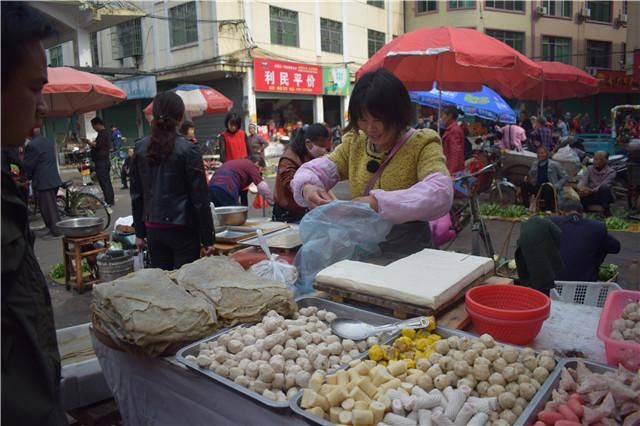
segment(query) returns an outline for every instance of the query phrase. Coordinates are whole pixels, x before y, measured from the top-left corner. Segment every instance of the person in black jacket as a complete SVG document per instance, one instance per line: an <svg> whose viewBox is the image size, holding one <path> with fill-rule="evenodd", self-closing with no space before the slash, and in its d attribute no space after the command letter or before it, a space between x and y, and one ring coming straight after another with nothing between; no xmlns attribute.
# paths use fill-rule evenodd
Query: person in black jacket
<svg viewBox="0 0 640 426"><path fill-rule="evenodd" d="M98 117L94 117L91 121L92 126L98 134L95 140L87 143L92 147L91 152L91 158L95 165L96 175L99 184L103 193L105 203L110 206L114 206L114 193L110 176L110 169L111 165L110 158L110 153L112 149L111 136L110 132L106 129L103 121Z"/></svg>
<svg viewBox="0 0 640 426"><path fill-rule="evenodd" d="M583 218L583 208L580 201L568 199L560 202L560 209L564 215L550 218L562 231L560 242L560 253L564 267L556 274L556 280L567 281L583 281L588 282L599 281L598 274L600 267L608 253L620 253L621 246L619 241L609 234L604 223L593 220Z"/></svg>
<svg viewBox="0 0 640 426"><path fill-rule="evenodd" d="M127 155L125 159L121 168L121 173L120 173L122 185L121 189L128 189L128 178L130 174L130 169L131 159L134 153L134 148L127 148Z"/></svg>
<svg viewBox="0 0 640 426"><path fill-rule="evenodd" d="M35 256L25 201L10 174L3 168L1 178L1 269L1 373L1 425L40 425L55 426L68 424L60 401L60 387L61 369L51 299L45 277ZM1 6L1 103L1 148L21 147L33 128L42 126L42 118L47 109L41 90L47 81L46 55L41 40L52 38L55 34L52 26L45 17L26 2L3 2Z"/></svg>
<svg viewBox="0 0 640 426"><path fill-rule="evenodd" d="M33 130L33 137L25 148L24 165L26 173L32 184L32 188L35 194L38 206L45 224L49 230L49 235L44 236L50 238L61 236L55 224L60 220L56 202L57 192L62 183L57 166L55 145L54 141L45 137L40 135L40 129L37 128Z"/></svg>
<svg viewBox="0 0 640 426"><path fill-rule="evenodd" d="M131 199L137 248L141 251L145 244L145 237L149 248L152 267L168 270L176 269L199 258L201 245L206 255L214 254L214 230L201 154L196 146L177 133L183 119L185 107L181 98L173 92L162 92L155 97L153 103L152 133L137 144L130 168Z"/></svg>

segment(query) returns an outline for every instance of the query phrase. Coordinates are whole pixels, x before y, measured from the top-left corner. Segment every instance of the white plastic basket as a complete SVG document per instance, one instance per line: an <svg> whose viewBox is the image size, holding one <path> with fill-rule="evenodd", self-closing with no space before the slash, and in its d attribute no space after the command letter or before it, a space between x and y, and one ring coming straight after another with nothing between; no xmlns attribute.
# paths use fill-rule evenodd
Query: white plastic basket
<svg viewBox="0 0 640 426"><path fill-rule="evenodd" d="M609 292L622 289L618 284L609 282L579 282L555 281L555 288L551 288L550 295L551 299L563 302L579 304L598 307L603 307L606 299Z"/></svg>

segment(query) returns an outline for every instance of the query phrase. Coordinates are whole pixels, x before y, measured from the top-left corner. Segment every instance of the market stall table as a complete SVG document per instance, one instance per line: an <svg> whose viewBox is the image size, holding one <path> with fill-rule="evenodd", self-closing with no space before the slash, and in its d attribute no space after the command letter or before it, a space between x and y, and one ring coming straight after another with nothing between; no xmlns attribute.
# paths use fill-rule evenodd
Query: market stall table
<svg viewBox="0 0 640 426"><path fill-rule="evenodd" d="M107 382L112 390L119 407L123 423L129 425L203 425L207 424L219 426L232 425L267 425L296 426L307 425L304 420L288 412L280 414L219 384L180 365L170 358L151 358L134 356L105 346L92 334L93 346Z"/></svg>

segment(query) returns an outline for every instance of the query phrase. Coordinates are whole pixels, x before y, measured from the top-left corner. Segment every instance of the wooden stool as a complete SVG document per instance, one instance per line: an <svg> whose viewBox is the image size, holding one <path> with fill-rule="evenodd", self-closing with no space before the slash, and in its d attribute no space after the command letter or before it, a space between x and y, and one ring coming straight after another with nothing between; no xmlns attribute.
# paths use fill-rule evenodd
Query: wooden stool
<svg viewBox="0 0 640 426"><path fill-rule="evenodd" d="M63 259L66 289L70 291L71 285L82 295L85 285L91 285L99 281L95 269L90 272L89 280L85 281L82 271L82 260L91 256L95 256L108 250L110 237L108 233L103 232L92 236L82 237L64 237L62 241L63 249ZM91 249L83 251L83 245L93 245L101 240L104 244L104 247ZM73 264L75 261L75 269Z"/></svg>

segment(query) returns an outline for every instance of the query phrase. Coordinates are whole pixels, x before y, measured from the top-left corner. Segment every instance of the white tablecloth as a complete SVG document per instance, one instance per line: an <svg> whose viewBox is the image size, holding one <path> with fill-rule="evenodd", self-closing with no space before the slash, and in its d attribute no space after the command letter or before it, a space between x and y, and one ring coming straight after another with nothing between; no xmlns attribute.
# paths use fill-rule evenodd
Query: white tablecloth
<svg viewBox="0 0 640 426"><path fill-rule="evenodd" d="M92 335L94 349L108 384L112 391L121 413L124 424L128 426L146 425L150 426L203 425L229 426L234 425L252 426L256 425L265 426L269 425L296 426L306 425L303 419L290 413L280 414L204 376L172 363L166 359L154 359L135 356L111 349L100 342Z"/></svg>

